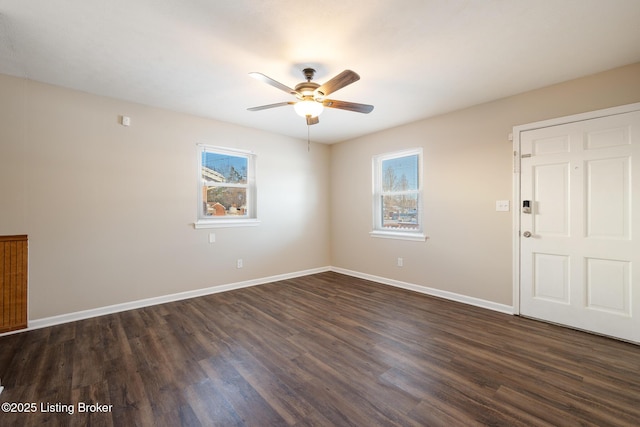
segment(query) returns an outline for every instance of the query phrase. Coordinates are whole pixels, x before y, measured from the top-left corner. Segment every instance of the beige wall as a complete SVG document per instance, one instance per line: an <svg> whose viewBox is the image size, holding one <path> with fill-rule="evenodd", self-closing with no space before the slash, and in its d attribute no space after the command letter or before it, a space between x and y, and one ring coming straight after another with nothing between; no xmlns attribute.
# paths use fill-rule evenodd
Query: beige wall
<svg viewBox="0 0 640 427"><path fill-rule="evenodd" d="M313 144L309 153L306 142L246 128L55 87L0 74L0 235L28 234L30 254L29 299L30 320L170 294L324 267L330 265L329 238L329 146ZM259 219L263 222L257 227L195 230L192 225L196 214L196 142L251 150L257 153ZM131 116L132 126L123 128L118 121L120 115ZM236 258L244 259L244 269L236 269ZM208 244L209 232L216 233L216 243Z"/></svg>
<svg viewBox="0 0 640 427"><path fill-rule="evenodd" d="M332 208L332 224L331 245L333 266L357 272L428 287L507 305L512 305L512 212L495 212L495 201L512 199L512 145L508 138L512 126L583 112L636 102L640 102L640 63L630 66L552 86L399 127L331 146ZM398 241L370 237L372 211L371 188L372 155L413 147L424 147L425 215L426 234L430 237L426 242ZM396 267L397 257L404 258L404 268Z"/></svg>
<svg viewBox="0 0 640 427"><path fill-rule="evenodd" d="M512 197L512 147L507 137L514 125L640 101L640 64L623 68L433 118L331 146L313 144L309 153L306 142L242 127L50 86L0 74L0 235L28 234L30 238L29 316L31 320L143 299L332 265L349 270L443 290L504 304L511 305L511 213L495 212L495 201ZM258 154L259 214L262 223L258 227L194 230L197 190L195 180L196 142L253 150ZM425 148L425 227L430 239L422 243L371 238L371 159L374 154L418 146ZM119 115L131 116L132 126L124 127L118 123ZM244 269L235 269L236 258L244 259ZM215 232L217 243L208 244L208 233ZM396 268L396 257L404 257L404 268Z"/></svg>

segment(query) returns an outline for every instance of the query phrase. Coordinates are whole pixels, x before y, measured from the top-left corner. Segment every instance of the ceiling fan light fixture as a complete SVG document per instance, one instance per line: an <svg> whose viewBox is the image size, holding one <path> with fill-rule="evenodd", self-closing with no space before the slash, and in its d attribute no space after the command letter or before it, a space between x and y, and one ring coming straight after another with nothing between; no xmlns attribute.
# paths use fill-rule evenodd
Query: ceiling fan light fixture
<svg viewBox="0 0 640 427"><path fill-rule="evenodd" d="M266 105L256 107L248 108L249 111L258 111L277 107L293 105L296 113L305 118L308 126L320 123L318 117L323 111L325 107L350 111L367 114L375 108L371 105L328 99L324 97L342 88L359 80L360 76L352 70L345 70L326 82L322 85L312 81L315 70L306 67L303 71L306 81L296 84L295 90L260 73L249 73L252 77L257 79L285 92L296 97L297 101L282 102Z"/></svg>
<svg viewBox="0 0 640 427"><path fill-rule="evenodd" d="M322 103L311 100L303 100L295 103L294 108L297 114L303 117L316 117L320 115L323 111L324 107Z"/></svg>

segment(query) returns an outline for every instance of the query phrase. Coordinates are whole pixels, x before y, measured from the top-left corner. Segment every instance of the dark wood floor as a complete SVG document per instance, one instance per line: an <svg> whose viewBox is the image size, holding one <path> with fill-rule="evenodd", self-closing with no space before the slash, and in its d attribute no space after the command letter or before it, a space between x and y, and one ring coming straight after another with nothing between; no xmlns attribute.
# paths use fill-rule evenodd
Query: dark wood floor
<svg viewBox="0 0 640 427"><path fill-rule="evenodd" d="M0 402L36 403L36 413L0 413L0 425L191 426L466 426L478 425L531 426L637 426L640 422L640 347L519 317L510 316L329 272L41 329L0 338L0 373L5 390L0 396ZM78 413L81 403L113 405L107 413ZM74 414L43 412L42 408L54 410L72 406Z"/></svg>

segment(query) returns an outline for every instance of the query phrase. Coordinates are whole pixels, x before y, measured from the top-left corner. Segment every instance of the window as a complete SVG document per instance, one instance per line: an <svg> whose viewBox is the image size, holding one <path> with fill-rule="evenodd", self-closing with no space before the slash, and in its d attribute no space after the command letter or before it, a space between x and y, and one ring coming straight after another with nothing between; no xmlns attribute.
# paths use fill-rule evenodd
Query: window
<svg viewBox="0 0 640 427"><path fill-rule="evenodd" d="M412 240L425 240L422 217L422 149L413 149L397 152L384 154L373 157L373 228L371 236Z"/></svg>
<svg viewBox="0 0 640 427"><path fill-rule="evenodd" d="M198 145L198 214L195 226L199 228L257 225L255 170L255 155L249 152L203 145Z"/></svg>

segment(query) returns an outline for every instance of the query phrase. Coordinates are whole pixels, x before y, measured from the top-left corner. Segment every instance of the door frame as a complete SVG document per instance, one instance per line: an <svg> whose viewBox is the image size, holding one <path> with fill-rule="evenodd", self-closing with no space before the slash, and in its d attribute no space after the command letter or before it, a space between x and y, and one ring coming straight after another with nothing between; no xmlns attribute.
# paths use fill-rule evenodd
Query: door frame
<svg viewBox="0 0 640 427"><path fill-rule="evenodd" d="M512 252L513 256L512 260L513 284L513 315L520 315L520 260L521 254L520 241L521 225L520 221L521 203L521 137L523 132L554 126L594 119L637 111L640 111L640 102L614 107L545 120L521 125L514 126L512 135L513 151L513 207Z"/></svg>

